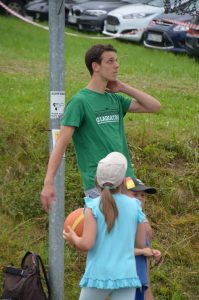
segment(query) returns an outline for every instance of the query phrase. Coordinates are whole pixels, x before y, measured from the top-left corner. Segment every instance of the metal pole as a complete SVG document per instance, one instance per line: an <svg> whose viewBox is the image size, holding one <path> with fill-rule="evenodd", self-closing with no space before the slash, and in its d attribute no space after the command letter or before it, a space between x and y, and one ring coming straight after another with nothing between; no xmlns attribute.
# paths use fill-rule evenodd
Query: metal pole
<svg viewBox="0 0 199 300"><path fill-rule="evenodd" d="M64 0L49 0L49 49L50 55L49 59L50 65L50 131L51 129L49 151L51 152L56 140L56 135L60 127L60 118L63 113L65 101L64 84L64 40L65 18ZM63 158L55 178L55 183L56 199L55 203L50 211L49 216L49 280L51 288L51 300L64 300L64 241L62 237L62 233L64 220L64 156Z"/></svg>

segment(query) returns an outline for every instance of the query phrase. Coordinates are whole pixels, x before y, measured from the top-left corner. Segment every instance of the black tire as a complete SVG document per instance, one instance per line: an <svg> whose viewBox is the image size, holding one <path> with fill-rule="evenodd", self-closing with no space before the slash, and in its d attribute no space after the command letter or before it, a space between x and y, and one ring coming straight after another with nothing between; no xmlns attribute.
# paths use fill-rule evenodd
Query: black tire
<svg viewBox="0 0 199 300"><path fill-rule="evenodd" d="M7 6L11 9L18 13L22 15L24 15L24 5L25 5L23 1L19 0L8 0L7 2Z"/></svg>

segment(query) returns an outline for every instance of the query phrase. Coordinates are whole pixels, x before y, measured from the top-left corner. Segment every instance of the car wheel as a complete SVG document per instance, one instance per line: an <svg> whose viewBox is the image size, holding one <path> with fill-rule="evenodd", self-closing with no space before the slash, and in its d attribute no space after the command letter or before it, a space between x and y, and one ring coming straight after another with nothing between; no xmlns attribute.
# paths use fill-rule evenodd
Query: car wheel
<svg viewBox="0 0 199 300"><path fill-rule="evenodd" d="M7 6L11 9L18 13L22 15L24 15L24 3L22 1L18 0L8 0L7 2Z"/></svg>

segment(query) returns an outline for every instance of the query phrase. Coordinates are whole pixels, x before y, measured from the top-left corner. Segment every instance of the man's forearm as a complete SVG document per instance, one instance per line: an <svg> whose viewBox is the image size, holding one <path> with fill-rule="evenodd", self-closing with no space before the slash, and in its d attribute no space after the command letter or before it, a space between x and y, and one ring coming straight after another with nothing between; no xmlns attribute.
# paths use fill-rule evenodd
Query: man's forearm
<svg viewBox="0 0 199 300"><path fill-rule="evenodd" d="M49 162L48 164L46 176L44 182L44 184L53 184L54 182L54 178L56 174L58 168L61 162L61 161L64 151L65 150L59 149L54 148L50 156Z"/></svg>
<svg viewBox="0 0 199 300"><path fill-rule="evenodd" d="M132 105L130 105L129 110L129 112L158 112L160 108L160 102L156 99L150 95L142 91L123 83L122 82L121 88L121 92L133 98L134 100Z"/></svg>
<svg viewBox="0 0 199 300"><path fill-rule="evenodd" d="M63 126L60 131L60 133L57 141L51 153L47 169L46 178L45 176L44 184L53 184L55 175L56 175L57 170L61 162L61 160L66 149L69 143L74 131L74 127Z"/></svg>

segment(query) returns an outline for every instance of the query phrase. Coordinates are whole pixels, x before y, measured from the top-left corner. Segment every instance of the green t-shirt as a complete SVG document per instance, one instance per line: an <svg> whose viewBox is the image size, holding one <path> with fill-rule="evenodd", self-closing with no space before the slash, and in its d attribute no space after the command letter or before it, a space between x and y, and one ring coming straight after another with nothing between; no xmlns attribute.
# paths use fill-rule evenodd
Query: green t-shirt
<svg viewBox="0 0 199 300"><path fill-rule="evenodd" d="M123 118L129 107L132 99L115 93L103 93L103 94L92 91L86 88L84 88L72 98L66 106L62 122L62 125L76 127L73 136L73 141L77 157L77 161L85 190L92 189L95 185L94 179L95 179L97 165L99 161L111 152L116 151L124 154L128 161L127 176L135 177L132 168L125 136Z"/></svg>

